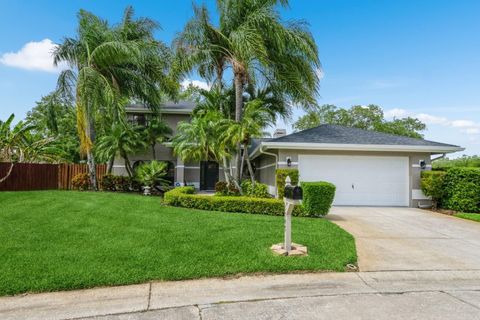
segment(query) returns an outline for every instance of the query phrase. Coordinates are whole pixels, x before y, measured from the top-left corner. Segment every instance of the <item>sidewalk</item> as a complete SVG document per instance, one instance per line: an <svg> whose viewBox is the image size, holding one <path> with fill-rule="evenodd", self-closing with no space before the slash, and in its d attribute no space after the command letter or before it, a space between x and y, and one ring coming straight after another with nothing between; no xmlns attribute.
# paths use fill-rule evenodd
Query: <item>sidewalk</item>
<svg viewBox="0 0 480 320"><path fill-rule="evenodd" d="M105 320L162 319L267 319L275 318L302 319L480 319L480 270L466 271L405 271L301 274L257 276L249 276L232 279L211 279L171 282L155 282L144 284L63 292L35 294L0 298L0 319L71 319L92 318Z"/></svg>

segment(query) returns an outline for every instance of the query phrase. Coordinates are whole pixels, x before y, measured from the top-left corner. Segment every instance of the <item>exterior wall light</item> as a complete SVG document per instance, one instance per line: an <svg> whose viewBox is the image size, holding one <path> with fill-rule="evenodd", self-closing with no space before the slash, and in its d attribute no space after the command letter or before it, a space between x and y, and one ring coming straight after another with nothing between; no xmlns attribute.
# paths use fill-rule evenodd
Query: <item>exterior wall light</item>
<svg viewBox="0 0 480 320"><path fill-rule="evenodd" d="M419 163L421 169L424 170L425 170L427 165L426 166L426 161L424 160L420 160Z"/></svg>
<svg viewBox="0 0 480 320"><path fill-rule="evenodd" d="M287 157L286 160L287 166L290 167L291 167L292 164L291 157Z"/></svg>

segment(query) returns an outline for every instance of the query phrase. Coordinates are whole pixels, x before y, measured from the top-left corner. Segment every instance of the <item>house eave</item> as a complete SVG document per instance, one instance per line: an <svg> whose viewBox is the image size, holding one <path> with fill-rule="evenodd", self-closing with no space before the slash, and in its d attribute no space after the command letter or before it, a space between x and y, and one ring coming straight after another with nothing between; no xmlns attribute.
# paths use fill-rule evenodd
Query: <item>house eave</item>
<svg viewBox="0 0 480 320"><path fill-rule="evenodd" d="M305 150L315 150L338 151L356 151L379 152L398 152L427 153L431 153L435 154L442 153L451 153L465 150L465 148L454 146L427 146L405 145L386 145L364 144L342 144L320 143L309 143L287 142L267 142L261 142L259 145L251 154L252 159L258 156L260 150L272 149Z"/></svg>

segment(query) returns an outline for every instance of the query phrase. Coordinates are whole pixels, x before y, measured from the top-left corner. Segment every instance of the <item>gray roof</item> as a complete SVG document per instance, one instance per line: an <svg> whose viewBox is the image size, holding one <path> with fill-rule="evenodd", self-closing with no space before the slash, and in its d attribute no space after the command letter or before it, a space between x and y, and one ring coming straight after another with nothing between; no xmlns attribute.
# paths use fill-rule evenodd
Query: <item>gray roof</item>
<svg viewBox="0 0 480 320"><path fill-rule="evenodd" d="M324 124L317 127L290 134L288 135L268 140L268 142L309 143L342 144L386 145L397 145L420 146L456 147L458 146L447 144L421 139L412 138L396 135L337 125Z"/></svg>

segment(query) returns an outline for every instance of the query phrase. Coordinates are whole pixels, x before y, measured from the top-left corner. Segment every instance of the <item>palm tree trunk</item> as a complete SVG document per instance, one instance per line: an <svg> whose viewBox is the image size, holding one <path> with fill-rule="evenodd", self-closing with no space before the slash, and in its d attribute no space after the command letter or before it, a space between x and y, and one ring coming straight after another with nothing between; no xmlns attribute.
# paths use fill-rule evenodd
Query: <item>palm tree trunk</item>
<svg viewBox="0 0 480 320"><path fill-rule="evenodd" d="M234 76L235 96L235 120L237 123L241 121L242 117L243 105L243 76L240 72L235 72ZM238 182L240 178L240 171L241 161L242 161L240 156L241 152L241 145L239 142L237 145L237 151L235 157L235 162L236 166L235 171L235 178Z"/></svg>
<svg viewBox="0 0 480 320"><path fill-rule="evenodd" d="M243 171L245 159L245 155L246 153L244 148L244 151L241 157L241 161L239 177L240 178L239 180L240 182L243 178Z"/></svg>
<svg viewBox="0 0 480 320"><path fill-rule="evenodd" d="M245 146L244 152L245 152L246 156L245 157L245 162L246 160L248 170L251 178L252 184L254 187L255 183L255 179L252 165L251 164L251 163L248 152L246 152L246 148Z"/></svg>
<svg viewBox="0 0 480 320"><path fill-rule="evenodd" d="M222 158L223 168L224 174L226 183L229 184L230 182L230 178L229 173L227 167L228 169L228 163L226 158L224 157Z"/></svg>
<svg viewBox="0 0 480 320"><path fill-rule="evenodd" d="M98 189L97 185L96 168L96 163L93 152L91 146L87 152L87 162L90 180L91 185L93 189L93 190L97 191ZM88 137L92 144L93 145L95 140L96 132L95 134L94 121L93 119L89 117L87 121L86 133Z"/></svg>
<svg viewBox="0 0 480 320"><path fill-rule="evenodd" d="M89 173L90 181L91 185L93 190L97 191L98 190L97 186L96 171L96 164L92 150L89 150L87 153L87 164Z"/></svg>
<svg viewBox="0 0 480 320"><path fill-rule="evenodd" d="M152 151L153 160L156 160L156 151L155 149L156 143L154 143L151 145Z"/></svg>
<svg viewBox="0 0 480 320"><path fill-rule="evenodd" d="M0 183L4 182L11 174L13 170L14 164L14 162L11 162L10 165L10 167L8 171L5 176L0 179Z"/></svg>
<svg viewBox="0 0 480 320"><path fill-rule="evenodd" d="M115 155L112 155L109 160L107 166L107 173L110 174L112 173L114 161Z"/></svg>
<svg viewBox="0 0 480 320"><path fill-rule="evenodd" d="M133 170L131 164L127 155L124 155L124 157L125 167L130 178L131 177L133 176Z"/></svg>

